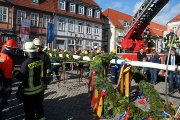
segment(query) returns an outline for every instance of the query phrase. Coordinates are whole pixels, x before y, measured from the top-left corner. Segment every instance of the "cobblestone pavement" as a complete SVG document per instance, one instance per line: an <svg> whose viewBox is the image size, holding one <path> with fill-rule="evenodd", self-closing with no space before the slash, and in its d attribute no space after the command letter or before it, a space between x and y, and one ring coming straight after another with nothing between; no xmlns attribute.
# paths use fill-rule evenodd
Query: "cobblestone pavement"
<svg viewBox="0 0 180 120"><path fill-rule="evenodd" d="M45 113L47 120L98 120L98 119L90 109L89 111L90 103L90 98L88 98L88 93L87 84L88 80L87 79L83 79L83 81L79 85L77 73L76 71L70 71L72 72L68 72L68 82L67 87L63 85L63 83L61 80L59 88L57 81L53 81L48 87L48 88L45 93L44 106ZM20 84L21 83L14 79L13 84L13 91L12 95L9 99L9 103L5 108L3 111L3 120L22 120L24 117L23 105L18 103L17 98L16 100L15 94L17 90L17 88ZM180 103L179 98L180 100L180 94L176 92L175 94L174 94L170 97L168 97L169 101L173 102L174 103L177 107ZM163 99L164 97L164 90L165 85L163 81L161 81L155 86L155 90L156 88L160 94ZM132 83L132 90L136 89L137 85L133 80ZM118 120L119 116L119 115L112 119L113 120Z"/></svg>

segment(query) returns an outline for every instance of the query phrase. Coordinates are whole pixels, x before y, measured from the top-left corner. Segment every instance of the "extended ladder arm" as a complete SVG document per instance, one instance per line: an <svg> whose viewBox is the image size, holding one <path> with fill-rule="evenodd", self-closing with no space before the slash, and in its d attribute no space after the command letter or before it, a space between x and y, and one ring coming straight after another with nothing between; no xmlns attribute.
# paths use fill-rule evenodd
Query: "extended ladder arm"
<svg viewBox="0 0 180 120"><path fill-rule="evenodd" d="M140 40L138 39L142 36L141 35L145 29L149 24L150 22L157 14L169 1L170 0L145 0L141 6L133 17L131 21L130 21L128 25L125 29L123 33L124 37L124 40L127 42L122 44L122 48L126 50L128 50L130 45L128 45L128 40L131 40L131 42L136 40ZM131 51L133 51L132 49Z"/></svg>

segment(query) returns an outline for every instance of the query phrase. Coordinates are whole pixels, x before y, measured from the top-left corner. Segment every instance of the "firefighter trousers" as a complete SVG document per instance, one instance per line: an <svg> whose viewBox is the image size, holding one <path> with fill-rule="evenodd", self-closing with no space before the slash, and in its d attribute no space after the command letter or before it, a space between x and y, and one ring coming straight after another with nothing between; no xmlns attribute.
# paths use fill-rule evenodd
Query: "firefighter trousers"
<svg viewBox="0 0 180 120"><path fill-rule="evenodd" d="M43 91L42 91L38 93L33 95L24 95L23 98L24 96L23 100L24 106L25 116L25 120L35 120L35 111L36 113L36 118L40 120L46 120L45 117L44 111L43 108L43 99L44 95Z"/></svg>

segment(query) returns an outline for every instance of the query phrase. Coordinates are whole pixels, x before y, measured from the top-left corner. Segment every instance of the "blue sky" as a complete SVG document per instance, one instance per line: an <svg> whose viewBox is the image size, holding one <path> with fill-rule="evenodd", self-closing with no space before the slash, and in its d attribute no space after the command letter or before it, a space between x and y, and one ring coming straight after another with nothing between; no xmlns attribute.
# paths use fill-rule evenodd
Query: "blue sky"
<svg viewBox="0 0 180 120"><path fill-rule="evenodd" d="M94 0L102 9L103 11L107 9L108 8L109 8L120 11L133 16L139 7L140 7L144 0ZM178 0L169 0L168 4L165 5L163 9L161 9L161 10L153 20L153 22L154 22L158 23L162 25L167 25L165 24L177 15L180 14L180 1Z"/></svg>

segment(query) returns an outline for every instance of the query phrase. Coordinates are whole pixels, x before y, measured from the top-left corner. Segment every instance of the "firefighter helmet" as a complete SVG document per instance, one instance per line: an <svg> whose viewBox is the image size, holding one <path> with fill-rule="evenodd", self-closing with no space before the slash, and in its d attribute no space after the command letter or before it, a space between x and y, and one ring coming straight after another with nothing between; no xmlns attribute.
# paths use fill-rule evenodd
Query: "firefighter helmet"
<svg viewBox="0 0 180 120"><path fill-rule="evenodd" d="M115 53L116 53L116 50L114 49L110 52Z"/></svg>
<svg viewBox="0 0 180 120"><path fill-rule="evenodd" d="M88 55L88 51L84 51L84 54L87 55Z"/></svg>
<svg viewBox="0 0 180 120"><path fill-rule="evenodd" d="M99 53L102 51L98 50L96 52L97 54L101 54Z"/></svg>
<svg viewBox="0 0 180 120"><path fill-rule="evenodd" d="M40 38L35 38L33 41L34 44L37 45L42 46L42 40L38 39Z"/></svg>
<svg viewBox="0 0 180 120"><path fill-rule="evenodd" d="M37 57L36 52L35 44L32 42L26 42L24 45L24 46L23 50L28 58L36 58Z"/></svg>
<svg viewBox="0 0 180 120"><path fill-rule="evenodd" d="M7 40L5 44L6 48L18 48L18 45L16 41L12 39L8 39L10 40Z"/></svg>

